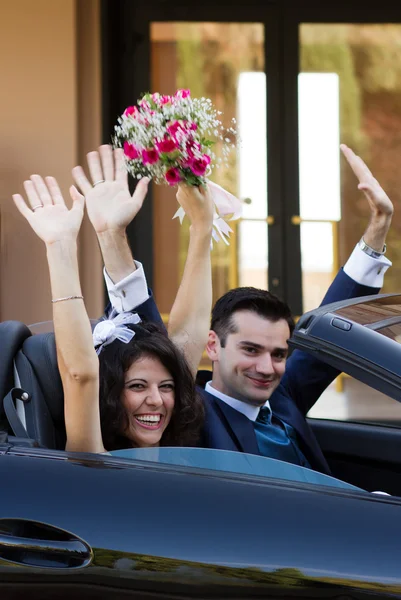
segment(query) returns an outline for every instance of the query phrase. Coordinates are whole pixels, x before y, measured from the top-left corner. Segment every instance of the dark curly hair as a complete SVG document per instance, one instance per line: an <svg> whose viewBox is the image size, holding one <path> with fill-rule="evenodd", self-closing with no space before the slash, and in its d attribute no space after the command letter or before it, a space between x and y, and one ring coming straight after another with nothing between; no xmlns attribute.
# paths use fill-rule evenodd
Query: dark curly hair
<svg viewBox="0 0 401 600"><path fill-rule="evenodd" d="M143 323L136 325L126 325L136 333L131 342L127 343L116 340L103 348L99 355L100 389L100 409L101 427L104 446L108 451L127 448L127 442L133 443L122 433L128 425L128 417L122 399L125 383L125 374L132 364L144 356L153 357L159 360L171 375L175 385L175 401L172 416L160 442L161 446L194 446L199 439L204 417L203 403L196 389L194 379L183 355L168 337L166 332L160 327L153 323Z"/></svg>

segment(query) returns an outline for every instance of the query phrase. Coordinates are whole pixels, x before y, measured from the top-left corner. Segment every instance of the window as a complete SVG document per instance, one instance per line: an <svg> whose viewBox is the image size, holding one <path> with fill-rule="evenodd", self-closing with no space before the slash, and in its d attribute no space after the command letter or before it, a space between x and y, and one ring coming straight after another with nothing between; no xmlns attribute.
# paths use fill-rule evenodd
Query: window
<svg viewBox="0 0 401 600"><path fill-rule="evenodd" d="M401 427L401 404L393 399L343 373L324 393L309 413L310 417L316 418L351 421L360 421L399 426ZM356 304L336 310L334 314L367 327L401 344L401 296L393 295L390 296Z"/></svg>

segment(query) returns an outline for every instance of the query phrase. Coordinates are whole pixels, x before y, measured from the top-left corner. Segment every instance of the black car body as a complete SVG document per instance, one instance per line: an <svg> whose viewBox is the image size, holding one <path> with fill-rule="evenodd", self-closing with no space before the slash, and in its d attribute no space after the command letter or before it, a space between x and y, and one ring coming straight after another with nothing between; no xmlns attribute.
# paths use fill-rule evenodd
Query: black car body
<svg viewBox="0 0 401 600"><path fill-rule="evenodd" d="M0 598L225 598L380 598L401 597L401 497L401 429L371 424L318 421L311 423L337 480L303 468L260 457L214 450L175 448L128 450L102 455L79 454L36 447L34 442L5 436L0 444ZM397 322L401 323L401 296L378 296L323 307L301 318L290 344L314 353L398 400L401 392L401 346L395 339ZM359 314L366 314L365 307L379 309L379 319L384 326L372 326L378 319L361 324ZM383 335L383 327L392 327L393 338ZM391 316L381 315L391 306ZM393 495L371 493L379 490Z"/></svg>

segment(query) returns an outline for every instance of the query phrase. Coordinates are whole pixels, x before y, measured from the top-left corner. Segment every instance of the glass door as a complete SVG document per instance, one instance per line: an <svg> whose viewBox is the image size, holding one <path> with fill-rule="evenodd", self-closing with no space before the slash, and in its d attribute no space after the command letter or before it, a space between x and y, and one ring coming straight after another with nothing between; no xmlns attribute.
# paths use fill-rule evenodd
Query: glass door
<svg viewBox="0 0 401 600"><path fill-rule="evenodd" d="M231 153L229 166L214 170L211 179L244 201L243 219L232 223L233 233L228 247L222 242L214 244L212 256L214 300L232 288L243 284L270 289L284 297L284 275L282 271L283 244L281 210L282 148L278 44L278 10L259 2L251 6L230 6L230 10L209 0L189 8L173 2L167 6L165 2L140 3L123 0L119 3L103 2L104 37L103 42L105 90L104 117L104 137L108 140L118 115L144 92L151 90L171 95L177 88L189 88L194 96L207 96L222 113L227 125L235 117L240 140L238 148ZM155 293L160 311L167 317L172 305L182 273L188 242L188 225L172 219L177 207L174 189L153 185L148 199L129 231L129 238L136 258L144 263L149 283ZM274 247L274 254L269 253L269 246Z"/></svg>

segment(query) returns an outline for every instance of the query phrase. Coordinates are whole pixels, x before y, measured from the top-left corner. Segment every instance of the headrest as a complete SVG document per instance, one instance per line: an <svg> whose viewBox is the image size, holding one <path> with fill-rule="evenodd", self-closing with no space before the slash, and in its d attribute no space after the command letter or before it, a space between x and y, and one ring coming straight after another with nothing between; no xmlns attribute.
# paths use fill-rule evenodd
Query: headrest
<svg viewBox="0 0 401 600"><path fill-rule="evenodd" d="M23 345L22 352L29 361L41 390L52 419L56 427L64 427L64 399L62 383L58 368L55 339L55 335L53 331L48 331L44 333L37 333L28 338ZM41 324L37 324L30 327L35 331L51 326L53 327L52 322ZM91 320L92 330L98 322L97 320Z"/></svg>
<svg viewBox="0 0 401 600"><path fill-rule="evenodd" d="M196 383L199 387L204 388L205 388L207 382L212 380L213 373L209 370L198 370L197 374L196 375Z"/></svg>
<svg viewBox="0 0 401 600"><path fill-rule="evenodd" d="M59 426L64 423L64 405L62 384L58 368L54 332L33 335L25 340L22 349L23 353L31 365L54 423Z"/></svg>
<svg viewBox="0 0 401 600"><path fill-rule="evenodd" d="M13 363L16 352L20 349L24 341L32 335L28 327L22 323L17 321L6 321L0 324L0 419L3 415L2 400L14 385Z"/></svg>

